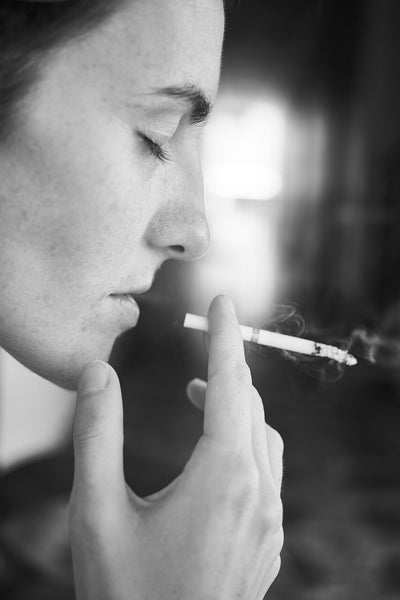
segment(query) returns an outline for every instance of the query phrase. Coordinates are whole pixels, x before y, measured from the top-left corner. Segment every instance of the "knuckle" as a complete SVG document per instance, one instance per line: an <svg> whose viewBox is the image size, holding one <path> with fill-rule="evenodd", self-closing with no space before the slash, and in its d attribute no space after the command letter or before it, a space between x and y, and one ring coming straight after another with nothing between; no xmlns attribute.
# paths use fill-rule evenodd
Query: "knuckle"
<svg viewBox="0 0 400 600"><path fill-rule="evenodd" d="M96 503L91 501L89 510L88 502L71 500L68 518L68 528L71 539L79 541L84 533L87 540L98 540L108 535L108 533L113 531L115 524L115 511L111 507L104 499L100 500Z"/></svg>
<svg viewBox="0 0 400 600"><path fill-rule="evenodd" d="M283 527L281 527L278 532L275 539L275 548L276 552L279 556L283 548L284 542L284 534Z"/></svg>
<svg viewBox="0 0 400 600"><path fill-rule="evenodd" d="M236 387L240 389L251 388L252 386L252 377L250 369L244 358L233 357L231 352L222 355L218 364L209 365L208 379L208 383L213 380L222 376L231 382Z"/></svg>
<svg viewBox="0 0 400 600"><path fill-rule="evenodd" d="M236 475L235 479L242 481L246 485L251 487L259 483L259 476L258 469L251 452L241 451L243 452L232 454L231 459L231 467L235 475Z"/></svg>
<svg viewBox="0 0 400 600"><path fill-rule="evenodd" d="M259 487L260 477L255 461L242 455L238 455L235 459L231 460L230 470L228 471L229 483L224 490L236 514L240 514L247 511L247 509L253 506L259 492Z"/></svg>
<svg viewBox="0 0 400 600"><path fill-rule="evenodd" d="M247 485L251 487L259 482L259 475L257 466L252 456L246 457L248 456L239 455L239 457L234 460L234 465L235 471L239 476L240 479Z"/></svg>
<svg viewBox="0 0 400 600"><path fill-rule="evenodd" d="M255 503L256 487L248 484L234 486L231 492L230 499L230 503L233 510L233 513L236 519L241 516L246 515L253 510Z"/></svg>
<svg viewBox="0 0 400 600"><path fill-rule="evenodd" d="M281 565L281 556L279 555L276 559L273 566L273 578L275 579L278 575L280 571Z"/></svg>
<svg viewBox="0 0 400 600"><path fill-rule="evenodd" d="M89 431L82 429L78 427L74 427L73 432L73 440L75 445L79 448L85 449L98 441L102 436L103 432L97 429L93 429Z"/></svg>
<svg viewBox="0 0 400 600"><path fill-rule="evenodd" d="M253 385L253 401L257 412L260 419L262 419L265 423L265 415L264 404L262 399L259 393L255 387Z"/></svg>
<svg viewBox="0 0 400 600"><path fill-rule="evenodd" d="M244 360L238 360L233 362L231 366L231 370L236 382L240 384L248 385L252 385L252 380L250 368Z"/></svg>
<svg viewBox="0 0 400 600"><path fill-rule="evenodd" d="M75 426L73 430L73 441L76 449L82 451L91 451L95 452L95 449L114 440L118 440L121 436L121 433L115 428L105 423L97 425L89 429L85 429Z"/></svg>
<svg viewBox="0 0 400 600"><path fill-rule="evenodd" d="M278 431L277 431L268 425L267 426L268 432L268 436L270 440L270 441L275 447L278 451L280 455L283 455L284 449L284 443L282 438Z"/></svg>
<svg viewBox="0 0 400 600"><path fill-rule="evenodd" d="M271 498L268 502L264 502L263 509L260 516L261 524L261 528L266 532L272 532L277 533L282 527L283 515L282 502L279 500L271 500Z"/></svg>
<svg viewBox="0 0 400 600"><path fill-rule="evenodd" d="M76 528L80 529L86 523L89 525L94 524L97 519L97 510L93 510L94 507L90 501L91 499L85 487L75 481L74 482L70 499L68 515L68 526L73 530Z"/></svg>
<svg viewBox="0 0 400 600"><path fill-rule="evenodd" d="M96 519L93 513L82 509L81 503L77 502L71 501L68 517L68 529L71 540L74 541L75 538L79 539L83 531L87 534L88 532L96 530Z"/></svg>
<svg viewBox="0 0 400 600"><path fill-rule="evenodd" d="M270 555L272 556L276 556L280 554L283 544L283 531L282 522L279 516L279 511L275 508L273 508L259 513L256 523L255 537L259 547L267 547Z"/></svg>

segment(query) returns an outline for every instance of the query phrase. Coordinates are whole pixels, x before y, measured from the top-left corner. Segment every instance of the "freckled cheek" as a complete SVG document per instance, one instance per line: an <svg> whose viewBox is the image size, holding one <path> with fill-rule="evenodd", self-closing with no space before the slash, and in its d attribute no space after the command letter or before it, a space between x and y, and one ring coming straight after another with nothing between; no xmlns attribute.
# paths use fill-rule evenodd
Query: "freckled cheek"
<svg viewBox="0 0 400 600"><path fill-rule="evenodd" d="M53 264L52 269L61 286L87 287L86 291L82 290L86 295L88 289L101 289L121 273L121 278L130 271L136 257L141 257L143 236L146 228L147 214L137 205L130 206L121 200L110 203L104 197L104 202L93 205L85 211L85 219L80 215L69 215L64 222L59 222L49 236L52 241L49 249Z"/></svg>
<svg viewBox="0 0 400 600"><path fill-rule="evenodd" d="M68 169L57 168L58 175L46 208L42 214L38 243L42 245L44 261L50 260L48 272L62 288L69 286L96 286L100 289L108 281L115 278L116 272L128 273L133 262L133 254L139 256L144 234L152 213L150 198L149 182L141 171L138 162L132 161L132 156L118 146L102 144L104 154L85 149L86 161L83 168L81 162L77 165L69 152L67 161ZM49 171L54 174L54 166ZM43 226L46 231L40 231Z"/></svg>

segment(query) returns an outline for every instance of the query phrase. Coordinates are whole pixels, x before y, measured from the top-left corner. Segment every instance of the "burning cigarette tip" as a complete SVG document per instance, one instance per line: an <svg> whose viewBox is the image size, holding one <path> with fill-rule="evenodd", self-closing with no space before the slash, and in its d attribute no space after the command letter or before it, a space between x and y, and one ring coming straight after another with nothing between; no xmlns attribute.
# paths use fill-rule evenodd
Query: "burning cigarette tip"
<svg viewBox="0 0 400 600"><path fill-rule="evenodd" d="M243 340L265 346L272 347L287 351L292 352L329 359L349 366L353 366L357 364L357 359L346 351L337 347L320 343L302 338L295 337L270 331L242 325L240 325ZM202 331L208 331L208 321L206 317L187 313L184 320L183 326L190 329Z"/></svg>

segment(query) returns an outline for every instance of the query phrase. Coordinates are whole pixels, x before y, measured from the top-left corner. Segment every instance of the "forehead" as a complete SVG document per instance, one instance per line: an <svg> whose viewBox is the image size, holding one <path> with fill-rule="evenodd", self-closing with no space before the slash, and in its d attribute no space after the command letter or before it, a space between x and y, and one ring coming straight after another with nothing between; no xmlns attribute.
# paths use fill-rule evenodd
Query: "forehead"
<svg viewBox="0 0 400 600"><path fill-rule="evenodd" d="M129 0L123 8L99 28L70 46L63 54L76 74L84 78L86 83L90 82L104 94L116 101L133 99L135 95L146 94L153 89L191 84L203 90L212 102L218 85L224 25L224 16L222 0Z"/></svg>

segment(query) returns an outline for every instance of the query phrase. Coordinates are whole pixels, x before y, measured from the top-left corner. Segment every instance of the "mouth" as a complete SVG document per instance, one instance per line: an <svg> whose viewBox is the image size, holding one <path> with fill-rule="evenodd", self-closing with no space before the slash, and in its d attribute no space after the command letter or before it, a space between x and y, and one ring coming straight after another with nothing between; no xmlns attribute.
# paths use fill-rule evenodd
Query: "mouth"
<svg viewBox="0 0 400 600"><path fill-rule="evenodd" d="M140 310L136 301L130 293L120 293L116 294L110 294L109 297L111 304L114 308L112 314L117 315L118 321L122 323L124 329L127 328L135 327L140 317Z"/></svg>
<svg viewBox="0 0 400 600"><path fill-rule="evenodd" d="M136 301L132 292L123 292L119 293L109 294L112 299L130 302L133 304L136 304Z"/></svg>
<svg viewBox="0 0 400 600"><path fill-rule="evenodd" d="M144 288L132 290L117 292L110 294L110 297L116 299L122 299L136 304L137 302L137 296L143 294L149 290L150 286Z"/></svg>
<svg viewBox="0 0 400 600"><path fill-rule="evenodd" d="M138 304L139 296L148 292L152 285L153 281L145 283L140 287L136 287L133 289L127 289L127 288L111 293L108 297L112 304L117 310L118 318L128 327L134 327L138 322L140 315L140 308Z"/></svg>

